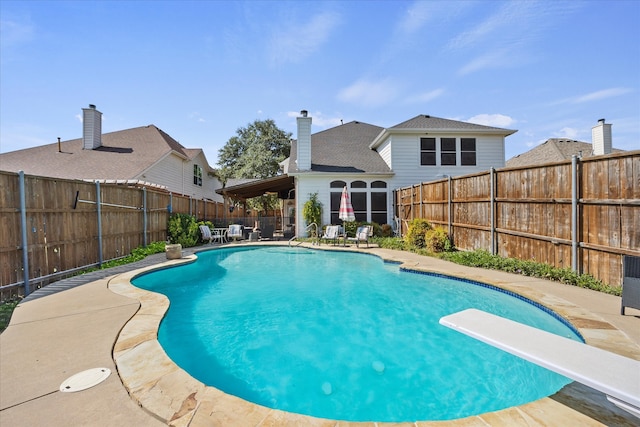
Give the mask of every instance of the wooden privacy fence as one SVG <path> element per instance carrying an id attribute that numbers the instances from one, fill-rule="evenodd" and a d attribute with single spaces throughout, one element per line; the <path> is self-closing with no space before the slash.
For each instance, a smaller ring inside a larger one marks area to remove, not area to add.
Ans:
<path id="1" fill-rule="evenodd" d="M 223 221 L 226 217 L 223 203 L 196 199 L 156 189 L 123 185 L 29 176 L 20 173 L 0 172 L 0 300 L 19 294 L 29 294 L 32 290 L 79 270 L 98 265 L 104 261 L 128 255 L 135 248 L 156 241 L 166 241 L 169 212 L 192 214 L 199 220 Z"/>
<path id="2" fill-rule="evenodd" d="M 581 273 L 587 273 L 611 285 L 620 285 L 622 280 L 622 255 L 640 256 L 640 150 L 618 154 L 582 159 L 575 157 L 570 161 L 549 164 L 497 170 L 418 184 L 396 190 L 396 210 L 406 232 L 407 220 L 422 218 L 439 227 L 445 228 L 456 247 L 465 250 L 483 249 L 504 257 L 528 259 L 558 267 L 569 267 Z"/>

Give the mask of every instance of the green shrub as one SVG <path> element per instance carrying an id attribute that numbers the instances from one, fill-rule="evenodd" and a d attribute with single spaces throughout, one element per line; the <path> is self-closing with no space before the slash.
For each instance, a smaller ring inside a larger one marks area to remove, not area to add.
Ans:
<path id="1" fill-rule="evenodd" d="M 322 203 L 318 199 L 318 192 L 309 194 L 309 200 L 306 201 L 303 206 L 303 217 L 305 221 L 307 226 L 314 223 L 319 227 L 321 226 L 322 210 Z M 313 234 L 315 234 L 316 230 L 309 230 L 310 237 L 318 237 Z"/>
<path id="2" fill-rule="evenodd" d="M 617 296 L 621 296 L 621 288 L 608 285 L 588 274 L 580 274 L 571 270 L 570 268 L 557 268 L 544 263 L 540 263 L 530 260 L 523 260 L 512 258 L 504 258 L 497 255 L 493 255 L 484 250 L 477 250 L 472 252 L 456 252 L 444 253 L 439 256 L 443 259 L 463 265 L 497 270 L 534 277 L 538 277 L 571 285 L 590 289 Z"/>
<path id="3" fill-rule="evenodd" d="M 382 224 L 380 230 L 380 236 L 385 237 L 391 237 L 393 234 L 393 230 L 390 224 Z"/>
<path id="4" fill-rule="evenodd" d="M 425 232 L 425 248 L 433 253 L 437 253 L 451 250 L 452 246 L 447 233 L 444 229 L 440 228 L 433 228 Z"/>
<path id="5" fill-rule="evenodd" d="M 404 238 L 406 243 L 409 247 L 418 248 L 420 249 L 425 247 L 425 236 L 426 232 L 432 228 L 428 221 L 420 218 L 415 218 L 409 222 L 407 231 Z"/>
<path id="6" fill-rule="evenodd" d="M 405 250 L 405 243 L 402 238 L 394 237 L 378 237 L 371 240 L 382 248 L 398 250 Z"/>
<path id="7" fill-rule="evenodd" d="M 183 248 L 195 246 L 197 244 L 200 237 L 199 229 L 195 217 L 190 215 L 177 213 L 170 216 L 168 223 L 167 232 L 169 241 L 174 244 L 181 244 Z"/>

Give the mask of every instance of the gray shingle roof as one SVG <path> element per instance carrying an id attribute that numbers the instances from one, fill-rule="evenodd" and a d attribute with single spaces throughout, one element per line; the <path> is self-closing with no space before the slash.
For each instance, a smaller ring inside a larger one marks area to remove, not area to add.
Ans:
<path id="1" fill-rule="evenodd" d="M 59 152 L 57 143 L 0 154 L 0 170 L 15 172 L 22 169 L 26 174 L 69 179 L 135 179 L 143 172 L 172 151 L 186 158 L 191 158 L 201 151 L 200 149 L 187 149 L 160 129 L 153 125 L 102 134 L 102 146 L 93 150 L 83 150 L 82 138 L 61 142 L 61 152 Z"/>
<path id="2" fill-rule="evenodd" d="M 390 130 L 399 129 L 431 129 L 464 130 L 493 130 L 504 131 L 506 129 L 494 127 L 447 119 L 422 114 L 389 128 Z"/>
<path id="3" fill-rule="evenodd" d="M 311 135 L 312 171 L 317 172 L 332 172 L 347 173 L 351 172 L 364 173 L 391 173 L 390 169 L 377 152 L 370 149 L 369 145 L 384 128 L 356 121 L 352 121 Z M 297 141 L 292 141 L 290 159 L 297 159 Z M 296 164 L 292 160 L 289 172 L 298 172 Z"/>
<path id="4" fill-rule="evenodd" d="M 526 152 L 513 157 L 506 162 L 506 167 L 515 167 L 557 162 L 570 160 L 573 155 L 577 155 L 583 157 L 589 157 L 593 156 L 593 147 L 591 143 L 559 138 L 551 138 L 543 143 Z M 613 148 L 612 152 L 620 152 L 625 151 Z"/>

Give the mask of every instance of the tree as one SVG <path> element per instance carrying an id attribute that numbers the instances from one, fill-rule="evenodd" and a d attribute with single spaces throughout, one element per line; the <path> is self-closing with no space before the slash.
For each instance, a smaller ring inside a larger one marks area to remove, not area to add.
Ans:
<path id="1" fill-rule="evenodd" d="M 218 175 L 224 185 L 230 178 L 245 178 L 262 179 L 277 176 L 279 172 L 279 162 L 288 157 L 290 150 L 291 133 L 286 132 L 278 128 L 272 119 L 256 120 L 245 128 L 236 129 L 237 135 L 230 138 L 224 147 L 219 150 L 218 161 L 219 170 Z"/>

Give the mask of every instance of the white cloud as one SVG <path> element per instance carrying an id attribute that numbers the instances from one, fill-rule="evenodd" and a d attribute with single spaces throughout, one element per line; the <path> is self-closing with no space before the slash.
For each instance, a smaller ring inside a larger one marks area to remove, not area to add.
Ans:
<path id="1" fill-rule="evenodd" d="M 614 97 L 626 94 L 632 91 L 631 89 L 627 88 L 610 88 L 590 93 L 573 99 L 573 103 L 581 103 L 595 101 L 603 99 L 608 98 Z"/>
<path id="2" fill-rule="evenodd" d="M 421 93 L 408 97 L 406 102 L 410 104 L 415 103 L 427 103 L 443 95 L 445 91 L 442 87 L 428 92 Z"/>
<path id="3" fill-rule="evenodd" d="M 333 117 L 328 117 L 318 110 L 314 112 L 309 112 L 309 116 L 312 117 L 312 125 L 325 129 L 324 128 L 334 127 L 339 125 L 345 122 L 341 116 Z M 291 118 L 295 118 L 300 116 L 300 112 L 296 112 L 288 111 L 287 116 Z"/>
<path id="4" fill-rule="evenodd" d="M 362 79 L 357 81 L 351 85 L 341 90 L 338 95 L 338 99 L 344 102 L 372 107 L 384 105 L 396 98 L 399 90 L 398 85 L 389 78 L 378 81 L 373 81 Z"/>
<path id="5" fill-rule="evenodd" d="M 399 23 L 398 28 L 402 29 L 403 32 L 412 33 L 417 31 L 427 23 L 432 15 L 429 13 L 433 4 L 432 2 L 417 1 L 412 5 L 411 5 Z"/>
<path id="6" fill-rule="evenodd" d="M 554 136 L 558 138 L 564 138 L 568 139 L 577 140 L 578 139 L 580 134 L 580 130 L 573 128 L 569 127 L 565 127 L 559 130 L 559 132 L 554 132 Z"/>
<path id="7" fill-rule="evenodd" d="M 511 126 L 516 123 L 516 120 L 508 116 L 500 114 L 480 114 L 467 119 L 468 122 L 482 125 L 495 127 L 499 127 L 503 128 Z"/>
<path id="8" fill-rule="evenodd" d="M 278 65 L 286 63 L 296 63 L 309 56 L 328 40 L 332 31 L 340 23 L 341 18 L 338 14 L 330 12 L 326 12 L 314 16 L 309 23 L 300 23 L 294 26 L 283 26 L 273 34 L 269 42 L 268 51 L 271 65 Z"/>
<path id="9" fill-rule="evenodd" d="M 8 20 L 4 19 L 0 21 L 0 38 L 2 49 L 31 41 L 35 35 L 34 27 L 29 23 L 18 22 L 14 20 Z"/>

